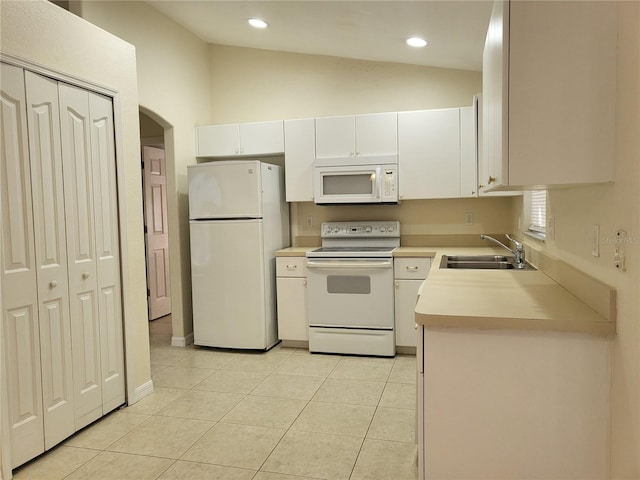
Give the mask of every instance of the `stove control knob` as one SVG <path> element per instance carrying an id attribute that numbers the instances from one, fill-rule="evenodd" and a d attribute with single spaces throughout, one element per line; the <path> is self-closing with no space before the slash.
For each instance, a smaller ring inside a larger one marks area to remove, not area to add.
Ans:
<path id="1" fill-rule="evenodd" d="M 365 232 L 367 233 L 371 233 L 372 231 L 372 227 L 370 226 L 366 226 L 365 228 Z"/>
<path id="2" fill-rule="evenodd" d="M 390 226 L 387 227 L 387 231 L 389 232 L 393 232 L 394 231 L 394 227 L 390 225 Z"/>
<path id="3" fill-rule="evenodd" d="M 386 231 L 386 227 L 385 226 L 381 226 L 379 230 L 381 231 L 379 232 L 384 232 Z"/>
<path id="4" fill-rule="evenodd" d="M 333 231 L 334 233 L 338 233 L 340 232 L 340 228 L 338 227 L 334 227 Z"/>

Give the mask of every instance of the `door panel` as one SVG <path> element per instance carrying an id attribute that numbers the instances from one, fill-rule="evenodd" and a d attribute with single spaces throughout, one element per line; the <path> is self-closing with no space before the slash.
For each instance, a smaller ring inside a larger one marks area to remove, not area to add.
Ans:
<path id="1" fill-rule="evenodd" d="M 45 448 L 50 448 L 74 432 L 73 372 L 72 367 L 71 333 L 66 246 L 66 232 L 64 226 L 64 200 L 58 93 L 58 82 L 29 72 L 25 72 L 27 96 L 27 115 L 29 131 L 31 178 L 33 192 L 35 244 L 39 306 L 45 436 Z"/>
<path id="2" fill-rule="evenodd" d="M 89 92 L 89 102 L 91 123 L 91 144 L 95 215 L 96 221 L 96 242 L 98 285 L 98 300 L 101 380 L 102 386 L 102 413 L 105 414 L 125 402 L 123 337 L 122 324 L 120 266 L 117 190 L 115 162 L 113 112 L 111 99 Z"/>
<path id="3" fill-rule="evenodd" d="M 97 275 L 95 239 L 94 197 L 93 192 L 88 91 L 60 83 L 59 88 L 63 160 L 65 165 L 64 172 L 65 215 L 67 231 L 67 252 L 68 260 L 74 375 L 75 429 L 81 428 L 102 415 L 102 406 L 99 333 L 97 295 Z"/>
<path id="4" fill-rule="evenodd" d="M 24 74 L 22 69 L 2 64 L 0 68 L 0 145 L 0 193 L 2 197 L 2 258 L 2 297 L 3 301 L 2 324 L 7 366 L 12 467 L 19 465 L 44 451 L 40 356 L 34 236 L 27 136 L 26 101 L 24 86 Z"/>
<path id="5" fill-rule="evenodd" d="M 149 290 L 149 319 L 152 320 L 171 313 L 168 228 L 166 168 L 166 161 L 163 149 L 144 146 L 143 151 L 144 179 L 145 209 L 145 223 L 147 227 L 146 243 L 147 259 L 147 282 Z"/>

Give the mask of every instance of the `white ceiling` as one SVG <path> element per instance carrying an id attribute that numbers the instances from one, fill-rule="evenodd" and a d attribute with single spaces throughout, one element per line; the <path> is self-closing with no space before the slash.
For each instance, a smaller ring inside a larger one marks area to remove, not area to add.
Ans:
<path id="1" fill-rule="evenodd" d="M 490 15 L 492 1 L 478 0 L 352 1 L 325 0 L 275 1 L 147 0 L 151 5 L 207 42 L 211 43 L 301 53 L 326 55 L 377 61 L 383 61 L 480 71 L 482 67 L 482 50 Z M 409 36 L 421 36 L 430 43 L 427 47 L 420 49 L 408 47 L 404 42 Z M 260 17 L 269 23 L 269 28 L 262 30 L 252 28 L 247 23 L 247 18 Z"/>

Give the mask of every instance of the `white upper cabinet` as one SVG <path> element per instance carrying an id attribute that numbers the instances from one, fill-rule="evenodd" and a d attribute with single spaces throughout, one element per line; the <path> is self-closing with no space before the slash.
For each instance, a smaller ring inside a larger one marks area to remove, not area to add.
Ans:
<path id="1" fill-rule="evenodd" d="M 260 156 L 282 154 L 284 150 L 284 136 L 283 121 L 275 121 L 235 124 L 203 126 L 196 128 L 197 156 L 207 157 Z"/>
<path id="2" fill-rule="evenodd" d="M 348 116 L 316 118 L 316 158 L 368 157 L 377 156 L 397 155 L 398 151 L 397 126 L 397 112 Z"/>
<path id="3" fill-rule="evenodd" d="M 461 147 L 460 124 L 460 108 L 429 110 L 398 113 L 399 193 L 402 200 L 414 199 L 456 198 L 461 196 Z"/>
<path id="4" fill-rule="evenodd" d="M 614 173 L 615 109 L 617 27 L 617 7 L 615 2 L 521 2 L 495 1 L 485 45 L 483 58 L 484 136 L 484 154 L 489 170 L 487 178 L 480 178 L 480 184 L 506 188 L 594 183 L 612 181 Z"/>
<path id="5" fill-rule="evenodd" d="M 477 132 L 476 111 L 473 107 L 464 107 L 460 109 L 460 197 L 474 197 L 478 196 Z"/>
<path id="6" fill-rule="evenodd" d="M 315 123 L 314 118 L 307 119 L 285 120 L 284 124 L 285 138 L 285 168 L 286 202 L 313 202 L 313 163 L 315 159 Z"/>

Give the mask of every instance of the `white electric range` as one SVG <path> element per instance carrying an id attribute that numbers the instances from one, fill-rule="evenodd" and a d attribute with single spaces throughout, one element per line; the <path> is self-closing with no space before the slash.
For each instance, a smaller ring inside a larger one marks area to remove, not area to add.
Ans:
<path id="1" fill-rule="evenodd" d="M 400 244 L 400 226 L 398 221 L 372 221 L 368 222 L 328 222 L 321 224 L 322 247 L 307 253 L 307 266 L 309 333 L 309 348 L 311 352 L 385 356 L 395 356 L 393 265 L 393 252 Z"/>

